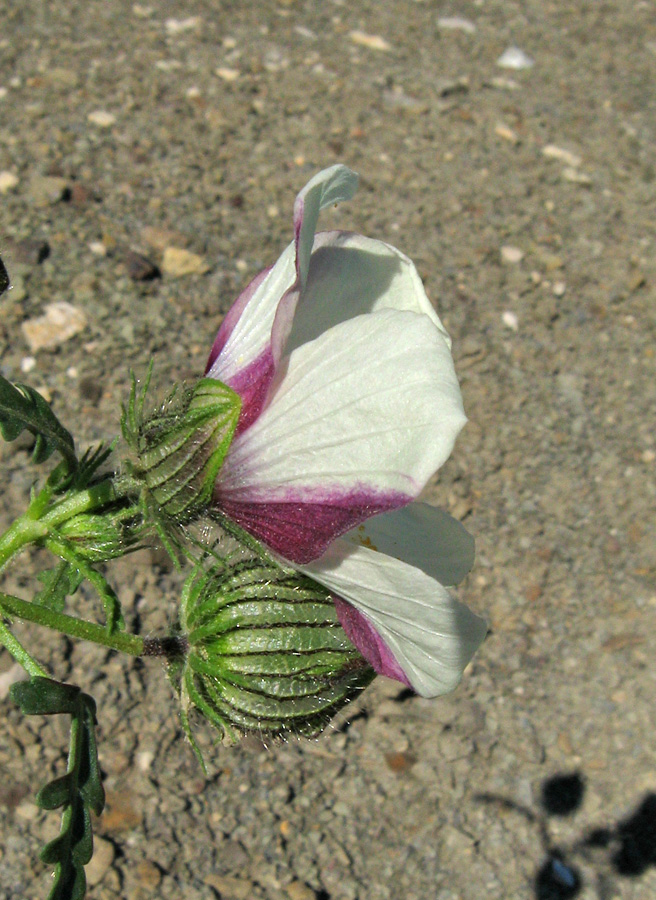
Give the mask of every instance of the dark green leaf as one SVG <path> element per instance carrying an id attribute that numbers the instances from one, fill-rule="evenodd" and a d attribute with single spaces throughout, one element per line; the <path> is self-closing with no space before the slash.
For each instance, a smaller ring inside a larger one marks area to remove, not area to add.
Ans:
<path id="1" fill-rule="evenodd" d="M 36 796 L 35 801 L 38 806 L 44 809 L 55 809 L 64 805 L 69 801 L 71 790 L 71 779 L 69 773 L 50 782 L 39 791 Z"/>
<path id="2" fill-rule="evenodd" d="M 15 385 L 0 375 L 0 433 L 5 440 L 11 441 L 18 437 L 24 429 L 30 431 L 36 439 L 33 455 L 34 462 L 39 463 L 47 459 L 53 452 L 58 451 L 64 459 L 70 472 L 77 469 L 77 460 L 72 436 L 59 421 L 44 398 L 31 387 L 20 384 Z"/>
<path id="3" fill-rule="evenodd" d="M 67 561 L 63 561 L 54 569 L 39 573 L 36 578 L 45 586 L 33 597 L 33 602 L 58 612 L 62 612 L 65 606 L 66 598 L 74 594 L 84 578 L 83 574 L 73 565 Z"/>
<path id="4" fill-rule="evenodd" d="M 37 795 L 37 804 L 47 809 L 64 806 L 60 835 L 45 846 L 40 855 L 44 863 L 55 866 L 53 885 L 47 900 L 83 900 L 86 890 L 84 867 L 91 859 L 93 851 L 93 837 L 90 810 L 99 816 L 104 806 L 104 793 L 98 761 L 95 734 L 95 701 L 77 687 L 34 676 L 30 681 L 12 685 L 11 696 L 27 714 L 67 713 L 71 715 L 71 733 L 67 773 L 46 785 Z"/>
<path id="5" fill-rule="evenodd" d="M 12 700 L 19 705 L 23 713 L 29 715 L 69 714 L 77 715 L 79 708 L 80 689 L 75 686 L 40 677 L 33 677 L 28 681 L 15 683 L 10 689 Z"/>
<path id="6" fill-rule="evenodd" d="M 10 280 L 5 265 L 0 257 L 0 295 L 5 292 L 8 288 L 10 284 Z"/>

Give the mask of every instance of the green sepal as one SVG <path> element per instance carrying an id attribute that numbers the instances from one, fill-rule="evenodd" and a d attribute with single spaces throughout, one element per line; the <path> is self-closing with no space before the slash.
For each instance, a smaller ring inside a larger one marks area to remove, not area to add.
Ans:
<path id="1" fill-rule="evenodd" d="M 46 400 L 34 388 L 21 384 L 13 384 L 0 375 L 0 433 L 6 441 L 13 441 L 25 430 L 30 431 L 36 439 L 33 454 L 33 462 L 38 463 L 45 461 L 56 451 L 62 455 L 67 472 L 74 472 L 78 464 L 72 436 L 55 415 Z"/>

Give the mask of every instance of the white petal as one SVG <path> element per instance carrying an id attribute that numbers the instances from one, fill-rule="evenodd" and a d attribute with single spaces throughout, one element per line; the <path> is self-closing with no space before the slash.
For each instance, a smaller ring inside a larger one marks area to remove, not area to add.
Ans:
<path id="1" fill-rule="evenodd" d="M 253 365 L 271 347 L 271 333 L 277 309 L 282 297 L 296 282 L 295 246 L 292 242 L 279 258 L 274 267 L 262 277 L 263 272 L 258 276 L 259 282 L 234 324 L 218 356 L 214 361 L 207 373 L 208 377 L 218 379 L 229 385 L 244 370 Z M 241 297 L 235 302 L 239 304 Z"/>
<path id="2" fill-rule="evenodd" d="M 403 508 L 375 516 L 345 534 L 344 538 L 357 545 L 365 546 L 400 560 L 421 570 L 444 585 L 454 585 L 463 580 L 473 566 L 475 554 L 474 540 L 461 523 L 442 510 L 421 502 L 414 502 Z"/>
<path id="3" fill-rule="evenodd" d="M 395 248 L 385 243 L 355 234 L 334 231 L 317 234 L 311 258 L 308 278 L 296 307 L 292 330 L 285 348 L 286 353 L 315 338 L 328 328 L 362 314 L 388 309 L 405 310 L 426 315 L 441 332 L 450 347 L 450 340 L 427 296 L 415 267 L 411 260 Z"/>
<path id="4" fill-rule="evenodd" d="M 362 546 L 357 547 L 344 537 L 336 540 L 321 558 L 299 569 L 348 602 L 364 615 L 380 635 L 417 693 L 425 697 L 432 697 L 453 690 L 459 682 L 465 667 L 484 638 L 487 630 L 485 622 L 452 597 L 443 586 L 423 572 L 398 560 Z"/>
<path id="5" fill-rule="evenodd" d="M 352 198 L 357 190 L 358 176 L 344 165 L 337 164 L 320 172 L 307 183 L 296 199 L 294 209 L 294 223 L 298 244 L 298 266 L 301 285 L 304 285 L 307 276 L 319 212 L 326 207 Z"/>
<path id="6" fill-rule="evenodd" d="M 285 249 L 272 269 L 256 278 L 254 291 L 250 290 L 254 283 L 245 289 L 246 303 L 241 303 L 241 296 L 235 303 L 238 318 L 228 313 L 226 324 L 230 330 L 220 353 L 207 372 L 208 376 L 231 384 L 239 373 L 255 363 L 270 350 L 276 365 L 292 324 L 299 288 L 305 281 L 319 213 L 324 207 L 352 198 L 357 188 L 358 176 L 345 166 L 336 165 L 316 174 L 296 197 L 293 218 L 295 240 Z"/>
<path id="7" fill-rule="evenodd" d="M 359 316 L 336 326 L 293 352 L 273 389 L 269 403 L 254 424 L 234 440 L 220 476 L 220 491 L 248 501 L 277 501 L 310 500 L 312 493 L 360 489 L 403 493 L 413 499 L 450 454 L 456 437 L 466 420 L 449 349 L 443 335 L 426 315 L 383 309 L 375 314 Z"/>

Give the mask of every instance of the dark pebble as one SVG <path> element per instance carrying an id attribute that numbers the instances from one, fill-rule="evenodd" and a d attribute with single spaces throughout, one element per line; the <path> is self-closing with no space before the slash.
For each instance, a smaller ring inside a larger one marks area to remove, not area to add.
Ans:
<path id="1" fill-rule="evenodd" d="M 134 251 L 128 251 L 125 257 L 125 263 L 129 277 L 134 281 L 148 281 L 160 277 L 161 273 L 157 265 L 148 258 Z"/>

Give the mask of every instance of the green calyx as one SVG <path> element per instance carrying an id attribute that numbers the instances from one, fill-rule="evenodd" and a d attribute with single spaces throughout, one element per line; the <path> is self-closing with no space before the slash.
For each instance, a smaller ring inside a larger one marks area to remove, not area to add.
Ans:
<path id="1" fill-rule="evenodd" d="M 181 626 L 188 639 L 189 651 L 179 676 L 183 724 L 190 738 L 188 714 L 195 707 L 229 739 L 250 731 L 276 736 L 289 732 L 310 737 L 320 732 L 335 714 L 373 679 L 374 672 L 349 641 L 338 620 L 333 600 L 326 590 L 306 577 L 266 559 L 255 557 L 216 565 L 208 571 L 196 570 L 186 583 L 181 602 Z"/>
<path id="2" fill-rule="evenodd" d="M 177 389 L 159 409 L 149 417 L 144 417 L 143 409 L 150 373 L 138 397 L 134 380 L 128 405 L 123 414 L 122 425 L 123 434 L 133 453 L 133 459 L 127 463 L 128 478 L 139 490 L 146 501 L 142 506 L 156 509 L 157 513 L 178 524 L 188 522 L 199 515 L 210 501 L 216 479 L 232 441 L 239 418 L 241 399 L 235 392 L 217 380 L 205 378 L 191 386 Z"/>

